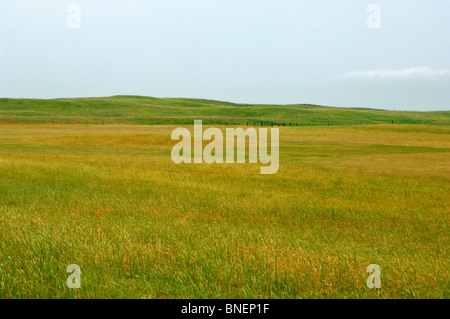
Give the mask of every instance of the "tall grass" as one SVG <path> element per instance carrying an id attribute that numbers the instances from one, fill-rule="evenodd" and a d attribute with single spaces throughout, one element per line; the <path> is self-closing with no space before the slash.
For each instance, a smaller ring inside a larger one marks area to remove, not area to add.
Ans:
<path id="1" fill-rule="evenodd" d="M 175 165 L 170 158 L 172 126 L 106 125 L 44 125 L 0 124 L 0 298 L 334 298 L 449 298 L 449 224 L 450 127 L 401 125 L 332 127 L 281 127 L 280 170 L 276 175 L 259 175 L 259 164 Z M 366 287 L 366 267 L 371 264 L 381 265 L 382 289 L 371 290 Z M 80 291 L 68 289 L 66 267 L 70 264 L 79 264 L 82 272 Z"/>

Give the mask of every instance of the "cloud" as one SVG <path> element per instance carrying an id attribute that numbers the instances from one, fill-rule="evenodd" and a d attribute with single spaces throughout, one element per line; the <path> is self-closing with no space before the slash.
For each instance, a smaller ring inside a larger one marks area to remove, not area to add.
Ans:
<path id="1" fill-rule="evenodd" d="M 354 71 L 345 73 L 338 76 L 338 78 L 345 79 L 394 79 L 417 78 L 427 78 L 439 76 L 450 76 L 450 69 L 435 70 L 429 67 L 425 66 L 423 67 L 416 67 L 404 69 L 383 69 L 367 71 Z"/>

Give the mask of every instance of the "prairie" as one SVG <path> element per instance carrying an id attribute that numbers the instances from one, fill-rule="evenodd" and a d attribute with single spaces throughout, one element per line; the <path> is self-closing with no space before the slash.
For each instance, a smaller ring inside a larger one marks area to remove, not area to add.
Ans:
<path id="1" fill-rule="evenodd" d="M 259 175 L 259 164 L 174 164 L 169 154 L 175 142 L 170 140 L 171 131 L 179 125 L 95 124 L 77 124 L 49 123 L 48 119 L 43 123 L 0 123 L 0 298 L 449 298 L 449 232 L 450 126 L 392 124 L 366 125 L 280 127 L 280 168 L 276 175 Z M 81 267 L 81 289 L 68 289 L 66 267 L 74 263 Z M 381 268 L 381 289 L 368 289 L 366 267 L 377 263 Z"/>
<path id="2" fill-rule="evenodd" d="M 446 111 L 423 112 L 395 111 L 361 108 L 343 108 L 304 104 L 285 105 L 249 104 L 243 104 L 201 99 L 171 98 L 160 98 L 140 96 L 113 96 L 111 97 L 48 99 L 20 99 L 0 98 L 0 123 L 57 123 L 100 124 L 184 124 L 192 124 L 194 120 L 202 119 L 204 124 L 242 125 L 263 123 L 267 126 L 273 123 L 278 124 L 305 126 L 379 124 L 411 124 L 450 125 L 450 112 Z"/>

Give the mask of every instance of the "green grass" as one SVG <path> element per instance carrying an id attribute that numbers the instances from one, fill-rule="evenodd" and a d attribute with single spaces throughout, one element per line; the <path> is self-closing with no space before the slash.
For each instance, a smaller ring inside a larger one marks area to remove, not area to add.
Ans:
<path id="1" fill-rule="evenodd" d="M 0 298 L 367 298 L 450 298 L 449 258 L 450 126 L 412 125 L 381 125 L 280 127 L 280 169 L 276 175 L 259 175 L 259 164 L 190 164 L 176 165 L 171 161 L 170 152 L 173 144 L 169 137 L 176 125 L 158 125 L 0 124 Z M 192 122 L 190 117 L 224 121 L 240 121 L 246 117 L 269 121 L 271 107 L 243 106 L 206 101 L 214 106 L 188 106 L 185 100 L 172 100 L 174 107 L 162 107 L 168 101 L 146 98 L 116 97 L 103 99 L 45 101 L 1 100 L 2 115 L 25 121 L 78 118 L 101 119 L 111 113 L 110 121 L 136 123 L 138 118 L 176 119 L 178 112 L 188 112 L 182 121 Z M 347 124 L 365 117 L 367 121 L 389 121 L 390 117 L 412 121 L 442 123 L 448 121 L 448 113 L 413 113 L 333 109 L 309 106 L 285 106 L 277 116 L 279 120 L 319 124 L 331 119 L 336 123 Z M 81 290 L 71 290 L 66 287 L 66 266 L 74 263 L 82 267 Z M 366 287 L 367 266 L 374 263 L 381 266 L 382 289 L 372 291 Z M 225 119 L 220 117 L 221 112 L 229 113 L 233 116 Z M 144 106 L 152 101 L 160 107 Z M 143 103 L 135 106 L 131 103 L 140 99 Z M 17 117 L 21 110 L 30 114 Z M 82 106 L 92 100 L 88 109 Z"/>
<path id="2" fill-rule="evenodd" d="M 260 105 L 238 104 L 207 100 L 193 99 L 170 99 L 134 96 L 115 96 L 102 98 L 82 98 L 45 100 L 31 99 L 0 99 L 0 122 L 15 123 L 39 122 L 46 123 L 50 122 L 65 123 L 88 123 L 92 124 L 113 123 L 142 124 L 192 124 L 194 119 L 201 119 L 208 124 L 250 124 L 254 123 L 268 125 L 272 123 L 280 124 L 313 125 L 347 125 L 391 123 L 400 124 L 417 124 L 450 125 L 450 111 L 434 112 L 400 112 L 371 109 L 355 108 L 338 108 L 299 104 L 295 105 Z"/>

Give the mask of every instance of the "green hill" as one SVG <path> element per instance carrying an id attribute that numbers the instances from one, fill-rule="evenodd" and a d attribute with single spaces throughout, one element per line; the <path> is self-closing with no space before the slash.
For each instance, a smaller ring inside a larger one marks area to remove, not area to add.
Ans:
<path id="1" fill-rule="evenodd" d="M 202 119 L 205 124 L 261 124 L 268 125 L 272 123 L 290 125 L 342 125 L 392 123 L 401 124 L 417 124 L 450 125 L 450 111 L 428 112 L 389 111 L 375 109 L 353 108 L 342 108 L 300 104 L 292 105 L 269 105 L 237 104 L 210 100 L 171 98 L 159 98 L 135 96 L 114 96 L 113 97 L 91 98 L 51 99 L 18 99 L 0 98 L 0 122 L 19 123 L 53 122 L 58 123 L 124 123 L 147 124 L 184 124 L 193 123 L 193 119 Z"/>

